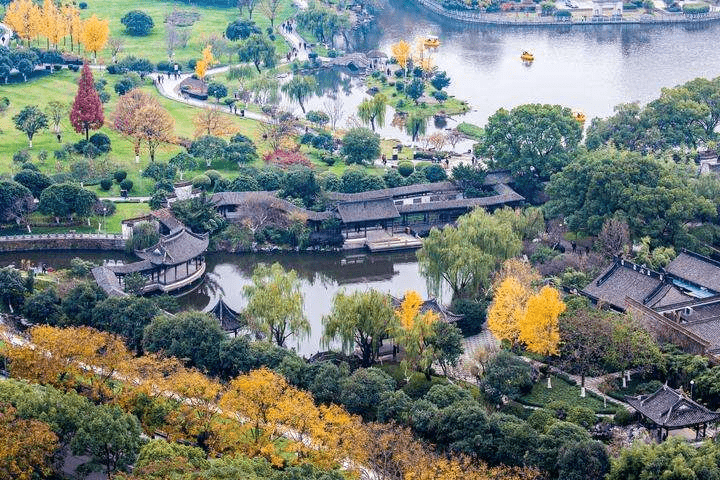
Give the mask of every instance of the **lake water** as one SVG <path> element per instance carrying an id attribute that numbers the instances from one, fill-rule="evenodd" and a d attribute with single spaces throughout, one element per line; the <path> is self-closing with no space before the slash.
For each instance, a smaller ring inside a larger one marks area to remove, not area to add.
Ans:
<path id="1" fill-rule="evenodd" d="M 416 290 L 425 298 L 428 294 L 425 280 L 421 277 L 414 252 L 400 252 L 380 254 L 334 253 L 302 253 L 263 254 L 207 254 L 207 273 L 202 284 L 178 297 L 181 307 L 208 311 L 221 296 L 232 309 L 242 310 L 246 304 L 242 291 L 243 286 L 249 284 L 254 267 L 261 262 L 269 264 L 279 262 L 286 270 L 295 269 L 301 282 L 305 300 L 304 311 L 311 325 L 310 337 L 300 340 L 290 339 L 287 345 L 308 356 L 325 349 L 321 344 L 322 328 L 322 316 L 330 312 L 334 294 L 341 290 L 349 292 L 373 288 L 400 297 L 408 290 Z M 117 252 L 100 252 L 78 251 L 74 252 L 34 252 L 7 254 L 0 254 L 0 268 L 12 264 L 19 266 L 22 260 L 29 260 L 34 266 L 43 263 L 55 269 L 69 267 L 71 258 L 78 257 L 100 264 L 104 260 L 135 261 L 134 257 Z M 449 301 L 449 296 L 446 291 L 443 297 Z"/>
<path id="2" fill-rule="evenodd" d="M 648 25 L 553 27 L 501 27 L 460 23 L 437 15 L 419 6 L 413 0 L 389 0 L 385 9 L 379 16 L 376 27 L 356 43 L 357 50 L 364 51 L 377 48 L 389 54 L 391 45 L 403 39 L 414 45 L 416 40 L 427 35 L 437 35 L 442 43 L 433 59 L 440 70 L 446 70 L 452 80 L 448 93 L 469 101 L 473 110 L 460 119 L 481 125 L 499 108 L 509 108 L 526 103 L 543 103 L 560 104 L 585 112 L 588 118 L 612 115 L 614 105 L 634 101 L 647 102 L 659 96 L 662 88 L 675 86 L 700 76 L 711 78 L 720 75 L 720 50 L 713 46 L 720 33 L 720 23 L 697 25 Z M 349 100 L 346 112 L 354 112 L 361 98 L 354 92 L 341 93 L 341 98 Z M 536 60 L 527 67 L 519 58 L 523 50 L 533 51 Z M 391 126 L 380 133 L 398 136 L 405 139 Z"/>

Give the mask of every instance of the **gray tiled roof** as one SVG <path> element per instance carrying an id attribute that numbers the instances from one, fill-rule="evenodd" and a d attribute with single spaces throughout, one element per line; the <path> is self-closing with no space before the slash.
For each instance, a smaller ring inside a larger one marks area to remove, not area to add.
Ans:
<path id="1" fill-rule="evenodd" d="M 322 221 L 332 217 L 332 212 L 328 211 L 320 212 L 313 211 L 301 208 L 277 196 L 276 192 L 259 191 L 257 192 L 218 192 L 213 195 L 211 201 L 218 207 L 233 205 L 242 205 L 250 201 L 257 200 L 263 200 L 272 201 L 275 207 L 289 213 L 299 213 L 314 221 Z"/>
<path id="2" fill-rule="evenodd" d="M 113 273 L 128 274 L 148 270 L 154 266 L 149 260 L 142 260 L 136 262 L 108 267 Z"/>
<path id="3" fill-rule="evenodd" d="M 720 263 L 708 258 L 692 252 L 682 251 L 666 268 L 666 270 L 676 276 L 719 293 L 720 293 Z"/>
<path id="4" fill-rule="evenodd" d="M 353 202 L 338 204 L 338 212 L 342 221 L 346 223 L 365 221 L 386 220 L 400 217 L 398 210 L 391 198 Z"/>
<path id="5" fill-rule="evenodd" d="M 345 202 L 353 202 L 400 197 L 412 195 L 421 195 L 430 193 L 447 192 L 459 192 L 458 188 L 454 183 L 447 181 L 440 182 L 419 184 L 415 184 L 399 187 L 374 190 L 356 193 L 326 192 L 326 197 L 331 200 Z"/>
<path id="6" fill-rule="evenodd" d="M 195 234 L 184 228 L 177 232 L 163 237 L 159 241 L 155 246 L 135 252 L 137 255 L 145 260 L 149 260 L 153 265 L 177 265 L 185 262 L 201 254 L 206 251 L 209 243 L 209 236 L 206 234 L 203 235 Z"/>
<path id="7" fill-rule="evenodd" d="M 625 298 L 628 297 L 641 303 L 645 302 L 647 296 L 654 292 L 661 286 L 662 282 L 659 277 L 647 274 L 648 269 L 634 270 L 627 261 L 626 266 L 616 263 L 604 270 L 599 277 L 586 286 L 583 292 L 599 299 L 621 310 L 625 310 Z"/>
<path id="8" fill-rule="evenodd" d="M 91 272 L 98 285 L 110 296 L 126 296 L 127 294 L 123 290 L 116 275 L 108 267 L 102 266 L 92 268 Z"/>
<path id="9" fill-rule="evenodd" d="M 178 232 L 185 227 L 173 214 L 169 208 L 164 208 L 150 212 L 150 216 L 151 216 L 161 223 L 167 227 L 171 235 Z"/>
<path id="10" fill-rule="evenodd" d="M 512 193 L 506 193 L 492 196 L 475 198 L 467 198 L 448 200 L 443 200 L 413 204 L 405 204 L 397 206 L 399 213 L 410 213 L 432 211 L 454 209 L 470 209 L 476 207 L 484 207 L 500 205 L 523 201 L 525 198 L 513 191 Z"/>
<path id="11" fill-rule="evenodd" d="M 650 419 L 657 425 L 672 428 L 679 428 L 720 420 L 720 413 L 713 412 L 665 385 L 652 394 L 633 397 L 626 397 L 627 402 L 644 416 Z"/>

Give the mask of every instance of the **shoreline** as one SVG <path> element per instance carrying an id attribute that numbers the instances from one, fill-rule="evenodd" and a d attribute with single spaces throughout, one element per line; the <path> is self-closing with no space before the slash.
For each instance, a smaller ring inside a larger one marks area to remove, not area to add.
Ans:
<path id="1" fill-rule="evenodd" d="M 674 14 L 663 14 L 656 16 L 649 15 L 645 18 L 614 18 L 610 17 L 590 18 L 584 21 L 578 21 L 571 18 L 567 20 L 557 20 L 555 16 L 529 18 L 513 17 L 506 14 L 454 11 L 445 9 L 438 3 L 433 0 L 413 0 L 421 6 L 442 17 L 467 23 L 482 25 L 514 26 L 525 27 L 593 27 L 609 25 L 658 25 L 681 24 L 703 24 L 720 21 L 720 12 L 687 15 L 682 13 Z"/>

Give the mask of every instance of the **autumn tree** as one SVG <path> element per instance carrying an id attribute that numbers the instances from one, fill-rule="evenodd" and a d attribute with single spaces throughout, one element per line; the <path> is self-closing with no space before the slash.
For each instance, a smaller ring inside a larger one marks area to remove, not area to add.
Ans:
<path id="1" fill-rule="evenodd" d="M 204 79 L 208 68 L 212 66 L 215 61 L 215 59 L 212 53 L 212 49 L 210 45 L 207 45 L 202 52 L 202 58 L 196 62 L 195 71 L 200 79 Z"/>
<path id="2" fill-rule="evenodd" d="M 135 124 L 135 135 L 137 136 L 139 143 L 143 143 L 147 146 L 151 162 L 154 162 L 156 149 L 163 144 L 172 142 L 175 138 L 174 133 L 174 119 L 167 110 L 155 102 L 141 107 L 137 112 L 134 120 Z"/>
<path id="3" fill-rule="evenodd" d="M 193 122 L 195 126 L 195 138 L 207 135 L 218 137 L 235 134 L 238 130 L 229 116 L 215 108 L 206 108 L 199 111 L 193 118 Z"/>
<path id="4" fill-rule="evenodd" d="M 397 61 L 401 68 L 405 71 L 408 63 L 408 61 L 411 57 L 411 48 L 409 44 L 403 40 L 391 46 L 391 50 L 394 57 Z M 404 73 L 407 75 L 407 72 Z"/>
<path id="5" fill-rule="evenodd" d="M 406 292 L 400 307 L 396 312 L 398 323 L 394 336 L 397 342 L 403 347 L 405 354 L 405 361 L 414 369 L 424 373 L 428 381 L 431 379 L 430 368 L 436 357 L 436 353 L 430 341 L 433 336 L 433 324 L 438 321 L 438 316 L 431 309 L 421 313 L 422 299 L 416 291 L 411 290 Z"/>
<path id="6" fill-rule="evenodd" d="M 5 13 L 4 21 L 15 33 L 20 39 L 25 40 L 28 46 L 31 40 L 37 37 L 40 32 L 42 14 L 39 6 L 31 0 L 13 0 L 7 7 Z"/>
<path id="7" fill-rule="evenodd" d="M 42 9 L 42 33 L 47 39 L 49 44 L 53 46 L 53 48 L 57 49 L 59 42 L 68 34 L 68 26 L 62 13 L 53 0 L 45 0 Z"/>
<path id="8" fill-rule="evenodd" d="M 79 15 L 79 9 L 75 6 L 68 3 L 62 6 L 62 13 L 70 39 L 71 51 L 74 51 L 74 47 L 76 43 L 79 44 L 82 31 L 82 22 Z"/>
<path id="9" fill-rule="evenodd" d="M 9 480 L 31 480 L 35 478 L 45 478 L 53 473 L 52 460 L 53 455 L 58 448 L 58 438 L 46 422 L 18 418 L 16 409 L 12 405 L 5 403 L 0 403 L 0 477 Z"/>
<path id="10" fill-rule="evenodd" d="M 97 59 L 97 52 L 103 48 L 107 42 L 109 35 L 109 20 L 101 20 L 94 14 L 89 18 L 82 22 L 82 28 L 80 34 L 80 41 L 83 45 L 86 51 L 93 52 L 94 58 Z"/>
<path id="11" fill-rule="evenodd" d="M 373 289 L 366 291 L 359 291 L 348 294 L 342 291 L 337 293 L 333 299 L 333 306 L 330 314 L 323 317 L 322 322 L 324 326 L 323 341 L 329 344 L 332 340 L 341 339 L 343 350 L 349 353 L 355 347 L 359 348 L 362 355 L 362 367 L 369 367 L 374 363 L 380 343 L 394 328 L 396 321 L 395 313 L 388 295 Z"/>
<path id="12" fill-rule="evenodd" d="M 231 434 L 237 428 L 236 424 L 225 428 L 222 436 L 225 448 L 240 447 L 239 443 L 244 443 L 246 437 L 250 442 L 253 450 L 246 452 L 252 456 L 264 453 L 272 461 L 276 462 L 280 461 L 273 443 L 281 435 L 280 424 L 287 413 L 284 409 L 284 402 L 291 388 L 283 377 L 264 368 L 237 377 L 231 381 L 226 392 L 222 397 L 219 404 L 224 411 L 235 412 L 238 417 L 247 419 L 250 424 L 244 430 L 245 435 Z"/>
<path id="13" fill-rule="evenodd" d="M 136 121 L 136 116 L 138 111 L 145 106 L 157 103 L 155 97 L 139 89 L 134 89 L 120 96 L 113 118 L 114 128 L 123 134 L 129 137 L 133 140 L 136 161 L 139 161 L 140 146 L 141 142 L 139 134 L 137 130 L 138 125 Z"/>
<path id="14" fill-rule="evenodd" d="M 210 378 L 197 370 L 181 368 L 167 377 L 166 387 L 177 394 L 180 400 L 176 402 L 172 413 L 168 414 L 168 424 L 172 427 L 174 435 L 196 443 L 206 450 L 210 447 L 208 443 L 213 431 L 212 424 L 218 414 L 216 405 L 222 391 L 222 387 L 219 382 Z"/>
<path id="15" fill-rule="evenodd" d="M 20 112 L 13 116 L 13 120 L 17 129 L 21 131 L 27 135 L 29 143 L 29 147 L 32 148 L 32 140 L 35 134 L 39 131 L 46 129 L 48 125 L 47 119 L 47 115 L 40 110 L 38 106 L 25 106 Z"/>
<path id="16" fill-rule="evenodd" d="M 97 91 L 95 87 L 93 77 L 89 66 L 86 62 L 83 67 L 78 86 L 78 90 L 70 112 L 70 120 L 77 133 L 84 133 L 87 141 L 89 138 L 89 130 L 96 130 L 103 126 L 104 120 L 102 105 Z"/>
<path id="17" fill-rule="evenodd" d="M 518 339 L 526 345 L 528 350 L 543 355 L 552 355 L 557 354 L 559 341 L 558 317 L 566 308 L 558 290 L 549 286 L 543 286 L 536 295 L 532 295 L 527 301 L 525 313 L 519 323 L 519 335 Z"/>
<path id="18" fill-rule="evenodd" d="M 246 311 L 254 328 L 264 333 L 270 341 L 275 341 L 278 346 L 284 346 L 287 338 L 293 335 L 297 338 L 302 338 L 310 333 L 310 325 L 303 311 L 304 300 L 301 290 L 301 284 L 294 269 L 286 272 L 278 262 L 272 265 L 260 264 L 254 270 L 251 284 L 243 287 L 243 293 L 248 301 Z"/>

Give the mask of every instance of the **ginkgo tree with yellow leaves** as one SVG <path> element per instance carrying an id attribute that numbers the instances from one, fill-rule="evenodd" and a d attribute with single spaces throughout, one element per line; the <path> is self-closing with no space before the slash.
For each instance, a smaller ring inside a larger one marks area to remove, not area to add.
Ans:
<path id="1" fill-rule="evenodd" d="M 517 260 L 509 259 L 500 271 L 493 289 L 493 300 L 487 314 L 488 328 L 499 340 L 508 342 L 512 346 L 523 343 L 529 351 L 543 355 L 552 355 L 557 354 L 560 337 L 558 323 L 559 316 L 566 308 L 559 291 L 551 286 L 544 286 L 536 293 L 533 288 L 533 283 L 539 280 L 539 276 L 528 265 L 524 266 Z"/>
<path id="2" fill-rule="evenodd" d="M 215 63 L 215 59 L 212 53 L 211 45 L 207 45 L 202 52 L 202 58 L 196 62 L 195 69 L 196 74 L 200 79 L 204 79 L 205 76 L 208 69 Z"/>
<path id="3" fill-rule="evenodd" d="M 80 41 L 87 52 L 92 52 L 95 59 L 97 59 L 97 52 L 104 48 L 109 36 L 109 21 L 100 19 L 94 14 L 82 23 L 82 29 L 80 35 Z"/>

